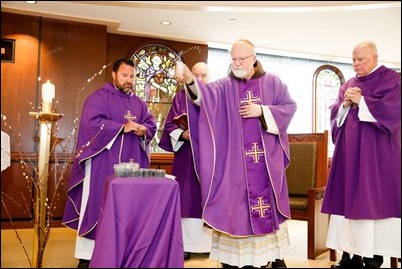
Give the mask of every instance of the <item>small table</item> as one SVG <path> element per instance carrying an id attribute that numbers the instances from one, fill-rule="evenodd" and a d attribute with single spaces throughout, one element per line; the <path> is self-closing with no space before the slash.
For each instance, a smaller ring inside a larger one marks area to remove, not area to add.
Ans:
<path id="1" fill-rule="evenodd" d="M 180 202 L 178 182 L 168 178 L 133 178 L 109 176 L 106 180 L 104 195 L 99 215 L 94 251 L 91 260 L 90 267 L 109 268 L 184 268 Z"/>

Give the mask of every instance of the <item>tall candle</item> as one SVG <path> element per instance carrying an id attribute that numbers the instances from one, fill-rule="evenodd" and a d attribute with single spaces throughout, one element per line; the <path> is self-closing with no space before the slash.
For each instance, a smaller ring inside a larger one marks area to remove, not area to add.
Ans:
<path id="1" fill-rule="evenodd" d="M 47 80 L 47 82 L 42 85 L 42 96 L 43 102 L 52 102 L 52 100 L 55 96 L 55 85 L 49 82 L 51 81 Z"/>

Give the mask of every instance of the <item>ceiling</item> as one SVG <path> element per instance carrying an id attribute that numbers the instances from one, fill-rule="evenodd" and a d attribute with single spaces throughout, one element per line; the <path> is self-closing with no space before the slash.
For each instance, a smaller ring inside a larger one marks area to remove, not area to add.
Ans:
<path id="1" fill-rule="evenodd" d="M 396 68 L 401 68 L 401 1 L 246 1 L 55 1 L 38 1 L 34 6 L 21 1 L 1 1 L 1 11 L 74 21 L 93 23 L 107 25 L 108 33 L 143 36 L 187 42 L 206 44 L 210 46 L 229 49 L 232 42 L 241 38 L 246 38 L 252 41 L 259 52 L 332 61 L 351 62 L 351 53 L 354 46 L 364 40 L 371 40 L 377 44 L 380 62 Z M 171 21 L 171 26 L 161 25 L 161 20 Z"/>

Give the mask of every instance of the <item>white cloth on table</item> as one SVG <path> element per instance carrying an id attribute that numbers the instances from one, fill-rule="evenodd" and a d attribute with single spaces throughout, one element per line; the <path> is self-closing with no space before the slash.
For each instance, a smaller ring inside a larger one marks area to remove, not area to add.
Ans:
<path id="1" fill-rule="evenodd" d="M 1 132 L 1 171 L 2 171 L 9 167 L 11 163 L 10 162 L 10 138 L 8 134 L 2 131 Z"/>

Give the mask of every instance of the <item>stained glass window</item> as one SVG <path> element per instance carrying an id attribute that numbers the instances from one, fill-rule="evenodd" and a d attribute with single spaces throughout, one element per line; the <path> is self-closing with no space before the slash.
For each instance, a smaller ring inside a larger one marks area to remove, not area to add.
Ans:
<path id="1" fill-rule="evenodd" d="M 158 143 L 163 131 L 163 127 L 168 113 L 171 106 L 172 100 L 175 94 L 182 86 L 174 77 L 177 59 L 179 59 L 179 55 L 172 49 L 164 45 L 158 44 L 150 44 L 140 48 L 132 55 L 131 60 L 135 61 L 136 71 L 136 82 L 135 86 L 137 96 L 141 97 L 147 104 L 150 110 L 153 114 L 157 123 L 157 132 L 154 138 L 150 143 L 150 150 L 153 152 L 163 152 L 163 150 L 159 148 Z"/>
<path id="2" fill-rule="evenodd" d="M 314 132 L 322 132 L 327 129 L 331 135 L 330 116 L 330 111 L 329 107 L 334 103 L 337 97 L 338 93 L 340 87 L 345 81 L 344 77 L 342 73 L 337 67 L 330 65 L 323 65 L 317 69 L 314 75 Z M 329 145 L 328 149 L 331 156 L 334 148 L 331 137 L 329 137 Z"/>

